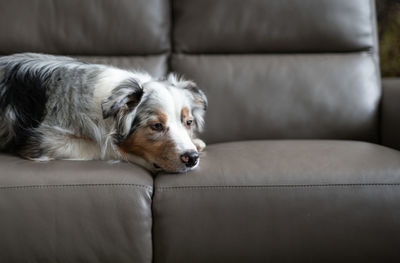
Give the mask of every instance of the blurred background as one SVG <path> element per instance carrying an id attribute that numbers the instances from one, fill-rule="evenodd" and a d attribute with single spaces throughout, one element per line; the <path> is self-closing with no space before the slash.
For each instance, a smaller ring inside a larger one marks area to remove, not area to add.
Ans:
<path id="1" fill-rule="evenodd" d="M 382 77 L 400 77 L 400 0 L 376 0 L 377 5 L 378 25 L 380 45 L 380 58 Z"/>

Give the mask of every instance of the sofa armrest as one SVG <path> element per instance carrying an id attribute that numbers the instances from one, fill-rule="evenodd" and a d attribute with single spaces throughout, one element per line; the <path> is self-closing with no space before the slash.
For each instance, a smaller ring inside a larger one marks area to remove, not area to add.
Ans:
<path id="1" fill-rule="evenodd" d="M 400 78 L 384 78 L 382 81 L 383 90 L 383 94 L 381 116 L 381 141 L 383 145 L 400 150 Z"/>

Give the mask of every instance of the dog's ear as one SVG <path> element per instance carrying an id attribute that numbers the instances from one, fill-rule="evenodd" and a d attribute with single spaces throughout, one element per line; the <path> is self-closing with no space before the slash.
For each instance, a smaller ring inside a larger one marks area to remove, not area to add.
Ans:
<path id="1" fill-rule="evenodd" d="M 132 125 L 134 121 L 136 115 L 137 107 L 142 99 L 144 93 L 142 88 L 136 79 L 127 79 L 114 89 L 112 90 L 111 95 L 103 100 L 101 105 L 104 119 L 111 117 L 113 117 L 115 122 L 115 132 L 114 136 L 116 140 L 120 142 L 128 137 L 132 130 Z"/>
<path id="2" fill-rule="evenodd" d="M 192 102 L 192 113 L 196 126 L 199 131 L 202 131 L 204 124 L 204 116 L 206 111 L 208 107 L 208 101 L 206 96 L 203 91 L 198 88 L 196 84 L 192 81 L 186 80 L 172 73 L 168 75 L 167 80 L 175 86 L 182 89 L 186 90 L 188 95 Z"/>
<path id="3" fill-rule="evenodd" d="M 128 79 L 124 81 L 118 86 L 114 89 L 112 91 L 110 96 L 102 100 L 101 104 L 102 110 L 103 118 L 106 119 L 110 117 L 117 117 L 118 113 L 121 113 L 131 111 L 139 104 L 143 95 L 143 90 L 139 83 L 135 79 L 131 78 L 133 79 Z"/>

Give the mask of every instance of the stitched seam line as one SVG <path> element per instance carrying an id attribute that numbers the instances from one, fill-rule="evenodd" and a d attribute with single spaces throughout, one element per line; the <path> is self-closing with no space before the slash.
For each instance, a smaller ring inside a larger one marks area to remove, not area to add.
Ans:
<path id="1" fill-rule="evenodd" d="M 361 54 L 365 54 L 371 57 L 376 56 L 375 52 L 370 48 L 366 48 L 366 49 L 350 51 L 343 51 L 337 52 L 333 51 L 311 52 L 275 52 L 271 53 L 265 52 L 253 52 L 231 53 L 221 53 L 223 52 L 215 53 L 203 53 L 205 52 L 196 53 L 190 52 L 192 53 L 179 52 L 171 53 L 175 57 L 201 57 L 199 56 L 215 57 L 219 56 L 224 57 L 247 56 L 259 56 L 263 57 L 274 56 L 328 56 L 345 56 Z"/>
<path id="2" fill-rule="evenodd" d="M 383 186 L 400 186 L 400 183 L 386 184 L 372 183 L 370 184 L 321 184 L 289 185 L 264 185 L 242 186 L 182 186 L 160 187 L 156 187 L 155 191 L 181 190 L 203 190 L 222 189 L 226 190 L 231 189 L 258 189 L 281 188 L 302 188 L 325 187 L 347 187 L 362 186 L 366 187 Z"/>
<path id="3" fill-rule="evenodd" d="M 36 189 L 57 188 L 61 189 L 66 188 L 83 188 L 110 187 L 130 187 L 141 188 L 149 190 L 153 190 L 154 189 L 150 186 L 135 184 L 67 184 L 63 185 L 31 185 L 11 186 L 0 186 L 0 190 L 8 190 L 29 189 Z"/>

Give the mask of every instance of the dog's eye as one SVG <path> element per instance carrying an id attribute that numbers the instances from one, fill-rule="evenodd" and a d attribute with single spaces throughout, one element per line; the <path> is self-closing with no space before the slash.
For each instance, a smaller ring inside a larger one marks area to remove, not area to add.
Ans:
<path id="1" fill-rule="evenodd" d="M 194 122 L 192 120 L 188 120 L 187 122 L 186 120 L 186 124 L 189 128 L 192 124 Z"/>
<path id="2" fill-rule="evenodd" d="M 161 123 L 155 123 L 151 125 L 151 129 L 157 131 L 162 131 L 164 127 L 163 126 Z"/>

